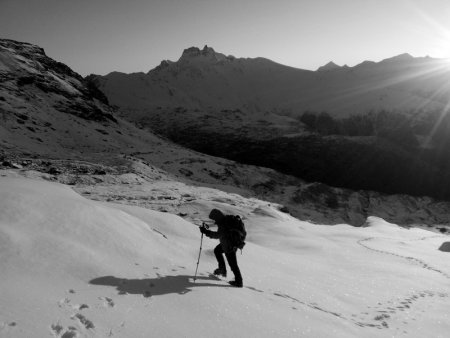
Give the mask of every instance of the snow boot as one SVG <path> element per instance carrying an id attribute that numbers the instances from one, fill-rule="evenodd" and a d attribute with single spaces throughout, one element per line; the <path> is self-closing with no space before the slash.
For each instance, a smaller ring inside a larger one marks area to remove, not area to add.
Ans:
<path id="1" fill-rule="evenodd" d="M 238 281 L 234 280 L 236 281 L 229 281 L 229 284 L 234 287 L 242 288 L 243 287 L 243 283 L 242 281 Z"/>
<path id="2" fill-rule="evenodd" d="M 219 268 L 215 270 L 214 271 L 214 275 L 216 275 L 226 277 L 227 275 L 227 274 L 226 270 Z"/>

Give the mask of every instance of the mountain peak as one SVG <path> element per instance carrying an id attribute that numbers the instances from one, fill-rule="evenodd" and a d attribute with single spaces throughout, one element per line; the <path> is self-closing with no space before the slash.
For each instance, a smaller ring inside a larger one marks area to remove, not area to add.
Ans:
<path id="1" fill-rule="evenodd" d="M 184 50 L 182 55 L 181 58 L 186 58 L 202 56 L 215 55 L 216 53 L 212 47 L 208 47 L 206 44 L 203 48 L 204 49 L 201 49 L 197 47 L 192 47 L 185 49 Z"/>
<path id="2" fill-rule="evenodd" d="M 25 57 L 32 59 L 41 58 L 46 56 L 44 49 L 36 45 L 30 43 L 17 41 L 8 39 L 0 39 L 0 48 L 5 48 L 5 50 L 14 51 L 14 53 L 18 53 Z"/>
<path id="3" fill-rule="evenodd" d="M 209 60 L 218 61 L 223 60 L 227 58 L 224 54 L 218 53 L 211 47 L 207 45 L 206 45 L 201 49 L 197 47 L 191 47 L 184 50 L 182 55 L 179 60 L 180 61 L 185 60 L 189 60 L 201 58 L 205 58 Z"/>
<path id="4" fill-rule="evenodd" d="M 382 60 L 381 62 L 400 62 L 409 61 L 413 59 L 414 59 L 414 57 L 407 53 L 403 53 L 393 57 Z"/>
<path id="5" fill-rule="evenodd" d="M 328 71 L 338 69 L 342 68 L 341 67 L 332 61 L 331 61 L 326 64 L 325 65 L 318 68 L 317 71 Z"/>
<path id="6" fill-rule="evenodd" d="M 202 52 L 203 55 L 210 54 L 215 54 L 215 52 L 213 48 L 211 47 L 207 47 L 209 46 L 205 45 L 201 52 Z"/>

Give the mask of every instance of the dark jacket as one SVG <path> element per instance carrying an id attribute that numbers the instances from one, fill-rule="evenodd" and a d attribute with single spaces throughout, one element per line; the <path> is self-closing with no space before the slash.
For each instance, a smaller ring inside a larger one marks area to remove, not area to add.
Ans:
<path id="1" fill-rule="evenodd" d="M 205 230 L 204 229 L 204 234 L 208 237 L 210 238 L 219 239 L 221 245 L 224 252 L 227 253 L 232 252 L 237 250 L 237 248 L 233 246 L 233 242 L 232 238 L 233 234 L 229 231 L 228 226 L 227 216 L 218 221 L 215 221 L 218 227 L 217 231 Z"/>

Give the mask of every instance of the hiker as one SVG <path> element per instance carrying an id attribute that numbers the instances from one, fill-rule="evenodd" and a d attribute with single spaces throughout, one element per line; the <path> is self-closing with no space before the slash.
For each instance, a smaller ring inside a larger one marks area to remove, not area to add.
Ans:
<path id="1" fill-rule="evenodd" d="M 226 277 L 227 274 L 225 262 L 223 255 L 224 253 L 229 265 L 235 277 L 235 281 L 230 281 L 229 284 L 235 287 L 243 287 L 243 282 L 242 277 L 238 266 L 236 254 L 237 248 L 242 249 L 245 244 L 246 231 L 243 223 L 239 216 L 225 215 L 218 209 L 214 209 L 209 213 L 209 218 L 215 221 L 218 227 L 217 232 L 206 229 L 206 227 L 200 227 L 200 231 L 208 237 L 221 240 L 219 244 L 214 248 L 214 253 L 218 262 L 218 267 L 214 272 L 215 275 L 220 275 Z"/>

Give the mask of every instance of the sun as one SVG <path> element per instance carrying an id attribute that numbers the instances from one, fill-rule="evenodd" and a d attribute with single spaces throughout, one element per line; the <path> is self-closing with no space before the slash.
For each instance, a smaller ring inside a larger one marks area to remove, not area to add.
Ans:
<path id="1" fill-rule="evenodd" d="M 414 1 L 408 1 L 408 5 L 412 15 L 417 16 L 418 20 L 410 27 L 411 31 L 417 38 L 415 48 L 416 52 L 424 52 L 434 58 L 446 59 L 450 59 L 450 21 L 446 18 L 450 13 L 450 8 L 446 6 L 439 11 L 441 15 L 437 15 L 435 11 L 430 13 L 430 8 L 425 8 L 414 3 Z"/>
<path id="2" fill-rule="evenodd" d="M 450 31 L 448 30 L 442 30 L 436 38 L 436 57 L 444 59 L 443 61 L 449 66 L 450 66 Z"/>

